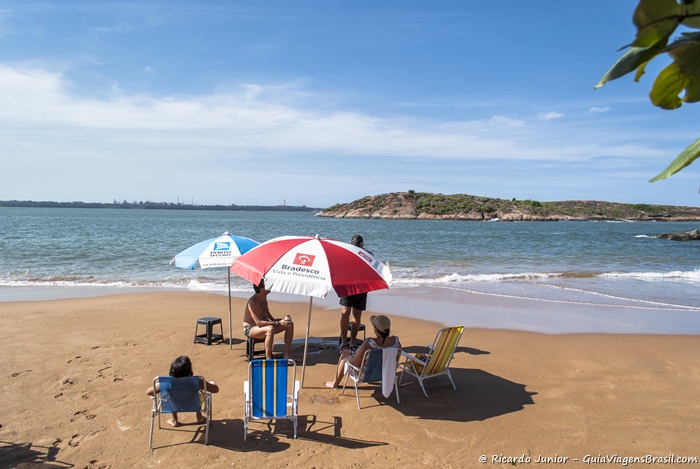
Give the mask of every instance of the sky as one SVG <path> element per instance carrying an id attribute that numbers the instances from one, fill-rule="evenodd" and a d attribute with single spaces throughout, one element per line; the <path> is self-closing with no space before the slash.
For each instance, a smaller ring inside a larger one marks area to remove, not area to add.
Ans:
<path id="1" fill-rule="evenodd" d="M 699 135 L 697 104 L 666 112 L 651 105 L 647 97 L 655 76 L 670 61 L 664 55 L 653 61 L 638 84 L 628 75 L 594 91 L 593 87 L 635 37 L 631 19 L 637 0 L 536 1 L 398 0 L 284 0 L 196 1 L 0 0 L 0 200 L 111 202 L 115 200 L 248 205 L 303 205 L 322 208 L 372 195 L 409 190 L 543 201 L 584 200 L 699 206 L 700 162 L 666 180 L 648 183 Z"/>

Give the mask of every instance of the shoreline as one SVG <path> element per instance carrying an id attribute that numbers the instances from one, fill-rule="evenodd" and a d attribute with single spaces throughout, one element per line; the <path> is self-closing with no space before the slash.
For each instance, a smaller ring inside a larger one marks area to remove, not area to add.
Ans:
<path id="1" fill-rule="evenodd" d="M 522 331 L 550 334 L 599 333 L 625 334 L 700 335 L 700 310 L 693 307 L 685 308 L 656 306 L 648 307 L 608 304 L 590 304 L 538 298 L 525 298 L 442 287 L 424 287 L 401 287 L 371 292 L 368 298 L 368 314 L 380 313 L 420 320 L 434 320 L 445 326 L 463 324 L 468 327 Z M 32 287 L 26 286 L 14 287 L 0 286 L 0 304 L 7 302 L 24 302 L 61 300 L 147 293 L 200 294 L 210 294 L 225 298 L 227 293 L 170 288 L 138 287 L 75 287 L 53 286 Z M 309 297 L 272 292 L 270 298 L 271 302 L 309 304 Z M 337 295 L 332 292 L 325 298 L 313 298 L 313 307 L 328 310 L 339 310 Z M 232 291 L 232 299 L 245 299 L 253 293 Z"/>
<path id="2" fill-rule="evenodd" d="M 664 456 L 699 457 L 696 438 L 700 429 L 700 375 L 697 363 L 700 343 L 695 336 L 635 334 L 548 334 L 467 327 L 451 366 L 457 390 L 443 376 L 425 383 L 430 396 L 426 398 L 416 383 L 400 388 L 400 404 L 393 395 L 385 399 L 375 386 L 360 386 L 362 409 L 358 410 L 352 386 L 341 396 L 340 390 L 325 389 L 323 383 L 334 375 L 338 353 L 334 348 L 320 348 L 309 355 L 305 385 L 300 394 L 298 439 L 292 440 L 290 423 L 252 423 L 247 443 L 243 441 L 243 384 L 248 372 L 240 320 L 245 300 L 233 298 L 233 341 L 209 346 L 193 343 L 194 322 L 199 316 L 226 316 L 227 298 L 214 293 L 152 292 L 89 298 L 0 303 L 0 318 L 4 326 L 0 336 L 0 372 L 5 379 L 4 394 L 10 403 L 0 419 L 0 454 L 10 467 L 42 463 L 58 467 L 228 467 L 251 463 L 278 466 L 342 468 L 349 458 L 360 467 L 462 467 L 479 465 L 480 458 L 529 456 L 531 460 L 556 455 L 581 463 L 586 455 Z M 155 375 L 165 374 L 173 357 L 190 355 L 196 373 L 216 381 L 222 391 L 213 396 L 214 410 L 208 447 L 196 426 L 155 430 L 155 452 L 149 450 L 150 401 L 144 392 Z M 441 324 L 392 315 L 392 334 L 398 335 L 405 350 L 414 354 L 432 341 Z M 331 338 L 337 336 L 339 312 L 314 304 L 310 337 Z M 297 326 L 294 338 L 303 338 L 309 303 L 269 301 L 274 315 L 291 313 Z M 297 356 L 304 348 L 298 340 L 291 351 Z"/>

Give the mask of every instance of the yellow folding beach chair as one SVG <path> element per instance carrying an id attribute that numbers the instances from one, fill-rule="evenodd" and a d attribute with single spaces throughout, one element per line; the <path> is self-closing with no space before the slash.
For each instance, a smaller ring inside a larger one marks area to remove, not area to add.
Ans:
<path id="1" fill-rule="evenodd" d="M 428 345 L 428 352 L 414 355 L 402 351 L 402 355 L 405 360 L 400 364 L 401 372 L 399 379 L 399 385 L 404 386 L 413 382 L 402 383 L 403 377 L 405 373 L 414 376 L 418 381 L 426 397 L 428 397 L 423 381 L 437 376 L 446 375 L 450 380 L 455 390 L 457 389 L 450 373 L 449 366 L 462 335 L 465 326 L 462 325 L 443 329 L 438 332 L 432 345 Z"/>

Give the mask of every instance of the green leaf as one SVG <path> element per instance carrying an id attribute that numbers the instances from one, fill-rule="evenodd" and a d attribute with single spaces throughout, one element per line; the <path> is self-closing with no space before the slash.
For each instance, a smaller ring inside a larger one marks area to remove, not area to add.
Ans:
<path id="1" fill-rule="evenodd" d="M 696 29 L 700 28 L 700 1 L 692 0 L 684 0 L 683 5 L 685 12 L 686 17 L 682 22 L 683 25 L 687 27 Z"/>
<path id="2" fill-rule="evenodd" d="M 653 85 L 650 94 L 650 99 L 655 106 L 670 110 L 679 108 L 683 102 L 695 102 L 700 101 L 700 33 L 684 33 L 682 36 L 664 49 L 675 60 L 660 72 Z"/>
<path id="3" fill-rule="evenodd" d="M 640 0 L 640 1 L 633 15 L 633 22 L 637 29 L 637 34 L 632 45 L 634 47 L 649 47 L 662 41 L 665 42 L 675 30 L 681 20 L 685 15 L 685 10 L 684 5 L 679 4 L 677 0 Z"/>
<path id="4" fill-rule="evenodd" d="M 700 33 L 683 33 L 680 38 L 676 40 L 665 49 L 675 60 L 679 73 L 685 77 L 686 81 L 684 88 L 685 90 L 685 95 L 682 100 L 689 103 L 700 101 Z"/>
<path id="5" fill-rule="evenodd" d="M 648 182 L 655 182 L 659 180 L 665 179 L 681 170 L 689 165 L 700 156 L 700 138 L 690 145 L 674 159 L 674 161 L 663 171 Z"/>
<path id="6" fill-rule="evenodd" d="M 644 74 L 645 73 L 646 65 L 650 62 L 646 62 L 642 64 L 636 69 L 636 71 L 634 79 L 635 82 L 639 82 L 641 78 Z"/>
<path id="7" fill-rule="evenodd" d="M 650 92 L 649 97 L 654 105 L 663 109 L 669 110 L 678 109 L 682 104 L 682 100 L 678 97 L 686 86 L 687 80 L 685 76 L 681 74 L 676 63 L 674 61 L 661 71 L 657 77 Z"/>
<path id="8" fill-rule="evenodd" d="M 621 77 L 641 67 L 642 67 L 641 73 L 643 73 L 643 68 L 645 64 L 659 54 L 666 46 L 666 41 L 647 47 L 632 47 L 620 57 L 616 63 L 611 67 L 594 87 L 594 89 L 600 88 L 606 83 Z"/>
<path id="9" fill-rule="evenodd" d="M 598 88 L 611 81 L 636 70 L 634 81 L 639 81 L 645 72 L 647 63 L 662 53 L 668 53 L 674 61 L 659 73 L 650 92 L 650 98 L 653 104 L 664 109 L 676 109 L 686 102 L 691 103 L 700 101 L 700 33 L 683 33 L 670 44 L 668 42 L 679 25 L 689 28 L 700 29 L 700 0 L 640 0 L 633 16 L 633 21 L 638 33 L 630 47 L 605 74 L 594 88 Z M 662 172 L 649 181 L 653 182 L 667 178 L 689 165 L 700 156 L 700 138 L 690 145 Z"/>

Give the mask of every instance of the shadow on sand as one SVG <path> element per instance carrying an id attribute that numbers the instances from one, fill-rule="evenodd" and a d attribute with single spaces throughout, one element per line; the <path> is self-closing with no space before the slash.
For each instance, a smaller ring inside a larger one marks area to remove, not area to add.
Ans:
<path id="1" fill-rule="evenodd" d="M 379 385 L 370 385 L 360 386 L 360 395 L 362 408 L 378 405 L 389 405 L 406 415 L 428 420 L 479 421 L 522 410 L 525 406 L 534 404 L 533 397 L 536 393 L 526 391 L 526 386 L 478 369 L 466 369 L 451 367 L 451 373 L 457 387 L 455 391 L 446 376 L 439 376 L 423 381 L 429 397 L 425 396 L 417 382 L 410 382 L 414 379 L 409 375 L 404 376 L 403 383 L 410 383 L 399 387 L 401 403 L 397 403 L 394 393 L 387 399 L 382 396 Z M 337 351 L 325 350 L 310 356 L 306 366 L 312 366 L 317 363 L 337 363 Z M 458 347 L 455 354 L 466 353 L 472 355 L 486 355 L 490 352 L 468 347 Z M 405 347 L 404 351 L 411 353 L 426 351 L 426 347 Z M 354 398 L 352 386 L 345 394 L 345 398 Z"/>
<path id="2" fill-rule="evenodd" d="M 293 439 L 293 426 L 290 420 L 279 420 L 250 422 L 247 441 L 243 441 L 243 421 L 239 419 L 227 419 L 225 420 L 212 421 L 209 444 L 225 449 L 240 452 L 262 452 L 274 453 L 287 450 L 291 446 Z M 331 421 L 318 420 L 316 415 L 298 415 L 298 440 L 305 440 L 352 449 L 386 445 L 388 443 L 342 437 L 342 418 L 337 416 Z"/>
<path id="3" fill-rule="evenodd" d="M 30 443 L 13 443 L 4 441 L 0 441 L 0 459 L 2 467 L 15 467 L 21 464 L 27 464 L 33 467 L 62 468 L 69 468 L 74 466 L 70 463 L 62 462 L 56 459 L 60 448 L 52 446 L 41 446 Z"/>
<path id="4" fill-rule="evenodd" d="M 423 381 L 429 397 L 425 396 L 417 382 L 411 382 L 410 376 L 404 376 L 403 382 L 409 384 L 399 387 L 401 403 L 397 404 L 393 395 L 387 400 L 377 391 L 373 395 L 408 416 L 412 416 L 423 419 L 460 421 L 458 422 L 479 421 L 523 410 L 525 406 L 534 404 L 532 397 L 538 393 L 525 391 L 526 385 L 513 382 L 478 369 L 467 369 L 451 368 L 451 373 L 458 390 L 454 390 L 447 376 L 440 376 Z"/>

